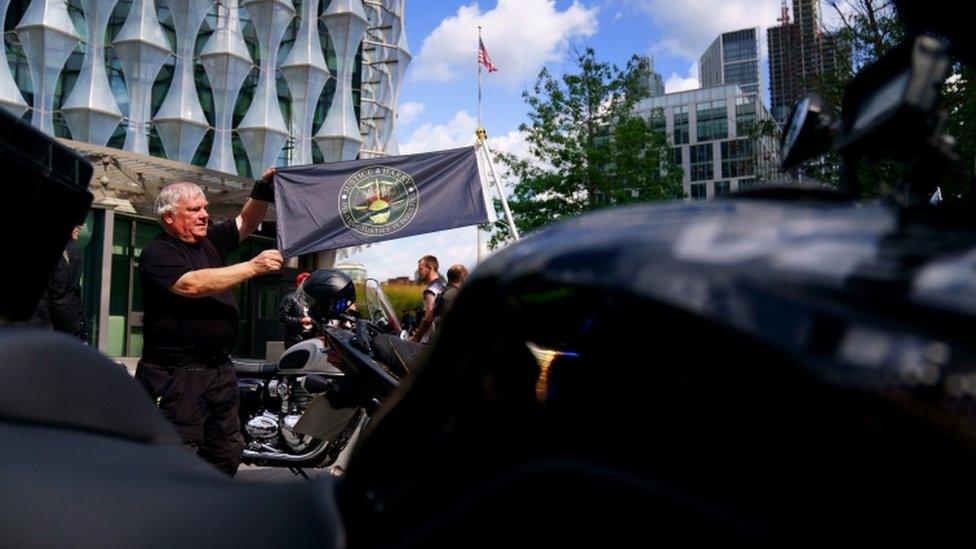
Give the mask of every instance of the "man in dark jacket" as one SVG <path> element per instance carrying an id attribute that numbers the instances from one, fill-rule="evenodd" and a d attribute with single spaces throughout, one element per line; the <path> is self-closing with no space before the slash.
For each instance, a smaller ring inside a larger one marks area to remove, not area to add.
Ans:
<path id="1" fill-rule="evenodd" d="M 83 253 L 77 242 L 83 226 L 79 225 L 72 230 L 70 239 L 36 308 L 30 324 L 49 328 L 72 335 L 85 343 L 90 339 L 82 307 L 80 281 L 83 269 Z"/>
<path id="2" fill-rule="evenodd" d="M 286 295 L 279 306 L 278 319 L 285 326 L 284 345 L 286 349 L 304 340 L 309 339 L 315 336 L 312 319 L 308 316 L 307 307 L 301 298 L 301 285 L 311 274 L 307 272 L 302 272 L 295 278 L 296 290 Z"/>
<path id="3" fill-rule="evenodd" d="M 453 305 L 460 291 L 461 286 L 470 273 L 465 266 L 460 264 L 455 264 L 447 271 L 448 283 L 435 299 L 434 310 L 434 321 L 431 330 L 435 331 L 439 326 L 447 312 Z"/>

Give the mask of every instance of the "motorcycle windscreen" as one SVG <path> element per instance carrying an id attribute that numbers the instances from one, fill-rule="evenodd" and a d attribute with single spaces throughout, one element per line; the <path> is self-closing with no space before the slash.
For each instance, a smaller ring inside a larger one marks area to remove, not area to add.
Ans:
<path id="1" fill-rule="evenodd" d="M 307 435 L 321 440 L 332 441 L 336 439 L 356 413 L 356 408 L 345 408 L 341 409 L 333 407 L 323 395 L 318 395 L 311 402 L 295 426 L 294 431 L 302 435 Z"/>

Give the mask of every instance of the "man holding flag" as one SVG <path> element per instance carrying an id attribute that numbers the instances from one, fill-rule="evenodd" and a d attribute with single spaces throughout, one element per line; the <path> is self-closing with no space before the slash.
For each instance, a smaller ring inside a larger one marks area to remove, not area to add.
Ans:
<path id="1" fill-rule="evenodd" d="M 405 237 L 495 221 L 495 213 L 482 170 L 487 169 L 497 190 L 511 232 L 517 240 L 518 235 L 481 131 L 477 146 L 409 155 L 393 156 L 278 168 L 274 175 L 276 201 L 278 248 L 287 257 Z M 498 71 L 481 41 L 479 29 L 478 75 L 483 67 L 492 72 Z M 479 128 L 481 86 L 479 77 Z"/>

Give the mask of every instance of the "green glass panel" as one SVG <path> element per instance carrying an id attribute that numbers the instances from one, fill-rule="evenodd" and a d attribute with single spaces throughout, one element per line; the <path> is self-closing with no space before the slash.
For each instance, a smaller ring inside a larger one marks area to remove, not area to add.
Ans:
<path id="1" fill-rule="evenodd" d="M 279 302 L 277 289 L 263 289 L 258 294 L 258 300 L 256 316 L 258 320 L 274 320 L 277 316 L 277 311 Z"/>
<path id="2" fill-rule="evenodd" d="M 107 355 L 115 357 L 124 356 L 124 348 L 125 320 L 124 316 L 110 315 L 109 321 Z"/>
<path id="3" fill-rule="evenodd" d="M 143 347 L 143 330 L 141 326 L 134 326 L 131 330 L 128 348 L 128 356 L 141 356 Z"/>

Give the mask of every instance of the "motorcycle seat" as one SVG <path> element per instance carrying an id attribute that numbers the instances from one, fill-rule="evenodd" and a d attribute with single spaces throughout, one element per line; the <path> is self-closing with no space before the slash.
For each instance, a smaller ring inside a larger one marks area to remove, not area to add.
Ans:
<path id="1" fill-rule="evenodd" d="M 0 443 L 4 449 L 3 465 L 0 469 L 0 529 L 4 547 L 72 547 L 79 548 L 130 547 L 151 548 L 200 547 L 237 549 L 271 547 L 333 548 L 341 546 L 344 531 L 334 497 L 334 481 L 327 476 L 310 482 L 260 483 L 231 480 L 179 445 L 155 445 L 86 432 L 4 422 L 0 421 Z"/>
<path id="2" fill-rule="evenodd" d="M 95 350 L 66 335 L 46 330 L 23 328 L 0 329 L 0 373 L 5 381 L 0 384 L 0 420 L 52 427 L 58 427 L 98 433 L 115 437 L 156 444 L 180 444 L 180 439 L 172 426 L 159 414 L 148 395 L 123 368 Z"/>
<path id="3" fill-rule="evenodd" d="M 341 546 L 345 534 L 334 497 L 332 478 L 289 484 L 259 484 L 233 481 L 184 448 L 175 430 L 159 413 L 143 389 L 123 369 L 98 352 L 65 335 L 38 329 L 9 328 L 0 330 L 0 446 L 4 449 L 0 476 L 0 529 L 3 547 L 131 547 L 154 548 L 187 547 L 235 548 L 280 546 L 329 548 Z"/>
<path id="4" fill-rule="evenodd" d="M 277 372 L 278 368 L 276 363 L 258 359 L 250 359 L 232 358 L 235 369 L 238 374 L 254 375 L 271 374 Z"/>
<path id="5" fill-rule="evenodd" d="M 395 336 L 387 334 L 379 334 L 373 338 L 372 342 L 375 358 L 390 368 L 393 374 L 401 378 L 420 364 L 422 353 L 427 346 L 421 344 L 401 339 Z"/>

